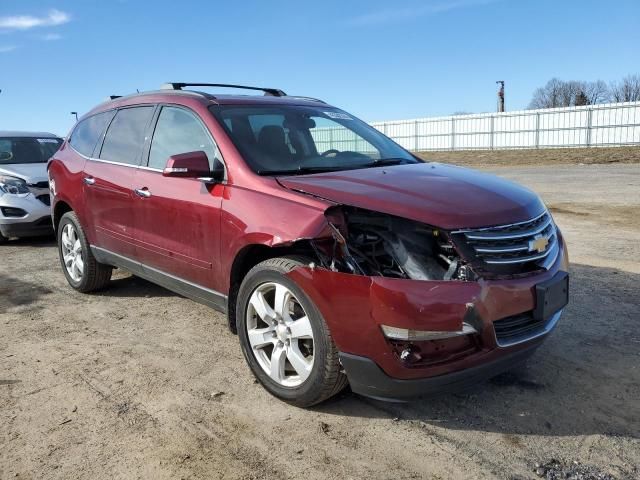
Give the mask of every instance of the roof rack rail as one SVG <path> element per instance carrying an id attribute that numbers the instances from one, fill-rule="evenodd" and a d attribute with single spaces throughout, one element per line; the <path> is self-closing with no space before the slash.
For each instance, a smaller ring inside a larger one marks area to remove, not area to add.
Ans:
<path id="1" fill-rule="evenodd" d="M 262 91 L 267 95 L 280 97 L 281 96 L 286 96 L 286 93 L 279 89 L 247 86 L 231 84 L 198 83 L 169 82 L 162 85 L 160 89 L 167 90 L 182 90 L 183 87 L 219 87 L 243 89 Z"/>
<path id="2" fill-rule="evenodd" d="M 317 98 L 306 96 L 300 96 L 294 95 L 296 96 L 289 96 L 289 98 L 313 101 L 325 104 L 328 103 L 323 100 Z"/>
<path id="3" fill-rule="evenodd" d="M 110 100 L 112 100 L 117 99 L 123 97 L 120 95 L 111 95 L 107 98 Z"/>

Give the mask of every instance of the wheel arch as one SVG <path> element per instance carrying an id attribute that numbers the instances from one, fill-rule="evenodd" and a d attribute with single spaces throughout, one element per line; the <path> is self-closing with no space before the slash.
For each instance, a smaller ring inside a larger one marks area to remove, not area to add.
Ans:
<path id="1" fill-rule="evenodd" d="M 70 205 L 70 204 L 63 200 L 60 200 L 55 203 L 52 213 L 53 227 L 55 232 L 57 233 L 58 223 L 59 225 L 60 220 L 64 214 L 73 210 Z"/>
<path id="2" fill-rule="evenodd" d="M 246 275 L 253 267 L 262 262 L 269 259 L 278 257 L 294 255 L 300 255 L 315 259 L 315 254 L 310 240 L 303 239 L 284 246 L 271 246 L 263 244 L 248 244 L 238 251 L 231 266 L 229 277 L 229 287 L 227 315 L 227 319 L 229 328 L 233 333 L 237 334 L 235 318 L 237 295 L 241 284 Z"/>

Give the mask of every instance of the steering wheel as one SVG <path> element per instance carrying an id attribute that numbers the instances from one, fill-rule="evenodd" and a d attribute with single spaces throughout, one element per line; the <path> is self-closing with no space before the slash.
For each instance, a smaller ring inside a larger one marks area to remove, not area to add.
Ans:
<path id="1" fill-rule="evenodd" d="M 341 152 L 335 149 L 329 149 L 321 154 L 321 157 L 325 157 L 331 154 L 337 155 Z"/>

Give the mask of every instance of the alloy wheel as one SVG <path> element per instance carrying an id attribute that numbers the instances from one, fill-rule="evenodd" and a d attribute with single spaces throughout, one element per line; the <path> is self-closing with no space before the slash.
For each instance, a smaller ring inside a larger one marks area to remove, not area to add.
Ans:
<path id="1" fill-rule="evenodd" d="M 75 282 L 80 282 L 82 279 L 84 271 L 84 263 L 82 255 L 82 246 L 75 227 L 72 223 L 67 223 L 63 228 L 61 236 L 61 246 L 64 265 L 71 279 Z"/>
<path id="2" fill-rule="evenodd" d="M 269 282 L 257 286 L 251 295 L 246 315 L 246 326 L 250 345 L 254 356 L 261 368 L 269 375 L 272 380 L 285 387 L 298 387 L 311 375 L 314 359 L 314 342 L 311 322 L 304 309 L 291 290 L 279 283 Z"/>

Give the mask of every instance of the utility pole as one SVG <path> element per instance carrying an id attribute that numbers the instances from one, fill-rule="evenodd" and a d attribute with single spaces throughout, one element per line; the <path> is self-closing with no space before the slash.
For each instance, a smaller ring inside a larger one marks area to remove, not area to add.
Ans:
<path id="1" fill-rule="evenodd" d="M 75 116 L 76 124 L 78 120 L 78 113 L 74 111 L 73 111 L 71 112 L 70 113 L 70 114 Z"/>
<path id="2" fill-rule="evenodd" d="M 505 85 L 505 81 L 496 81 L 496 84 L 499 84 L 500 86 L 498 93 L 497 108 L 497 112 L 501 113 L 505 111 L 505 90 L 504 92 Z"/>

